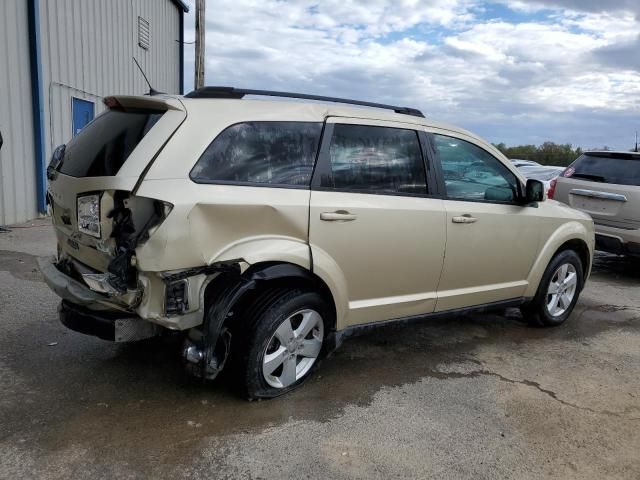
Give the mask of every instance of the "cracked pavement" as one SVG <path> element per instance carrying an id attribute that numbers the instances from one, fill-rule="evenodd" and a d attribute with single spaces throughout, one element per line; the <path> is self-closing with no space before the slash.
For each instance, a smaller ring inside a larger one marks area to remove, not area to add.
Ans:
<path id="1" fill-rule="evenodd" d="M 235 397 L 223 379 L 207 386 L 188 380 L 181 371 L 179 340 L 166 339 L 119 346 L 65 330 L 57 321 L 55 295 L 42 283 L 34 262 L 37 256 L 54 252 L 53 234 L 45 221 L 0 234 L 0 320 L 4 330 L 0 338 L 0 478 L 298 478 L 598 478 L 640 479 L 640 262 L 598 254 L 591 280 L 569 322 L 556 329 L 529 328 L 516 310 L 465 316 L 399 328 L 389 327 L 346 341 L 303 388 L 281 399 L 250 403 Z"/>

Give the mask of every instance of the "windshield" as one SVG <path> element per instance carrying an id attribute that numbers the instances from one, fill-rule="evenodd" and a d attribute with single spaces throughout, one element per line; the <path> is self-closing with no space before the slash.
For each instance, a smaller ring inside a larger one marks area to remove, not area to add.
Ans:
<path id="1" fill-rule="evenodd" d="M 110 110 L 97 117 L 66 145 L 59 171 L 63 174 L 75 177 L 84 177 L 115 176 L 129 156 L 140 142 L 162 115 L 160 111 L 143 111 L 127 112 Z"/>
<path id="2" fill-rule="evenodd" d="M 613 154 L 601 153 L 596 154 L 585 154 L 578 158 L 571 166 L 574 171 L 570 176 L 577 178 L 581 178 L 592 181 L 624 185 L 629 185 L 640 186 L 640 156 L 636 155 L 620 153 Z"/>

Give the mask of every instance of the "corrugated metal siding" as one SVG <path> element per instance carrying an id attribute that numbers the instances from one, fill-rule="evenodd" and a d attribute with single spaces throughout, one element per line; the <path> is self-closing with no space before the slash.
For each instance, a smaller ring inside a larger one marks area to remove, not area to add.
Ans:
<path id="1" fill-rule="evenodd" d="M 169 93 L 179 93 L 179 11 L 171 0 L 39 0 L 45 131 L 45 154 L 47 159 L 56 145 L 67 142 L 72 136 L 72 97 L 94 101 L 96 115 L 103 110 L 102 97 L 113 94 L 141 94 L 149 90 L 131 58 L 137 58 L 155 88 Z M 20 222 L 37 216 L 37 201 L 29 58 L 27 0 L 0 0 L 0 127 L 4 140 L 0 155 L 0 225 Z M 150 47 L 147 51 L 138 45 L 138 15 L 149 22 Z"/>
<path id="2" fill-rule="evenodd" d="M 168 0 L 40 0 L 42 50 L 46 135 L 46 154 L 48 159 L 54 147 L 68 141 L 72 135 L 72 97 L 94 101 L 96 115 L 103 110 L 102 97 L 114 94 L 143 94 L 149 90 L 132 59 L 135 55 L 155 89 L 169 93 L 179 93 L 179 26 L 179 11 L 175 4 Z M 147 51 L 138 45 L 138 15 L 148 21 L 150 26 L 150 46 Z"/>
<path id="3" fill-rule="evenodd" d="M 1 0 L 0 5 L 0 129 L 5 143 L 0 150 L 0 225 L 16 223 L 37 216 L 37 199 L 36 192 L 34 142 L 32 124 L 32 117 L 27 10 L 27 2 L 23 0 Z"/>

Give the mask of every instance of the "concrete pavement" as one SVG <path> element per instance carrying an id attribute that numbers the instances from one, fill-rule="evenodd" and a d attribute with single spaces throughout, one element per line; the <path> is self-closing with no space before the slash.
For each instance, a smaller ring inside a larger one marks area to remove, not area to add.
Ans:
<path id="1" fill-rule="evenodd" d="M 31 227 L 0 234 L 0 429 L 0 478 L 361 478 L 640 478 L 640 263 L 599 254 L 594 273 L 571 319 L 558 329 L 535 329 L 524 325 L 517 310 L 428 322 L 403 328 L 386 328 L 346 342 L 302 388 L 283 398 L 251 403 L 236 397 L 222 380 L 207 386 L 188 380 L 181 371 L 179 340 L 164 339 L 119 346 L 68 331 L 57 322 L 57 298 L 42 282 L 34 260 L 56 249 L 50 227 L 42 220 Z"/>

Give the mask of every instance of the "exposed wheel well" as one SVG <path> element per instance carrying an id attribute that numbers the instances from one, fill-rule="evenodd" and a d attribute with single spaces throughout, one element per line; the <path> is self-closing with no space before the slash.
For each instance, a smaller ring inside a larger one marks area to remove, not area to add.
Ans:
<path id="1" fill-rule="evenodd" d="M 574 239 L 566 242 L 556 251 L 556 255 L 562 251 L 571 250 L 575 251 L 578 255 L 581 261 L 583 268 L 583 273 L 584 277 L 583 280 L 586 280 L 589 270 L 591 261 L 591 257 L 589 249 L 587 245 L 583 240 L 578 239 Z"/>
<path id="2" fill-rule="evenodd" d="M 261 301 L 268 292 L 276 290 L 301 289 L 316 292 L 327 302 L 331 316 L 326 323 L 330 331 L 336 329 L 336 307 L 333 297 L 329 288 L 321 278 L 309 271 L 292 264 L 282 263 L 266 262 L 259 264 L 254 264 L 240 277 L 230 274 L 221 274 L 209 283 L 205 290 L 205 313 L 209 308 L 212 302 L 221 301 L 220 294 L 224 295 L 226 286 L 251 278 L 255 280 L 255 285 L 238 299 L 233 308 L 234 313 L 239 313 L 247 310 L 255 301 Z M 262 278 L 255 273 L 277 265 L 290 265 L 294 268 L 291 275 L 275 278 Z"/>

